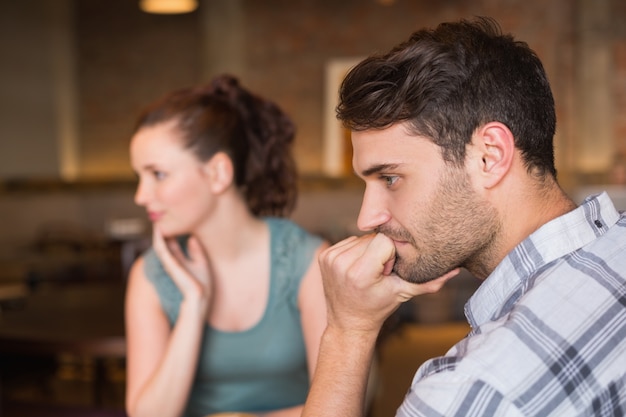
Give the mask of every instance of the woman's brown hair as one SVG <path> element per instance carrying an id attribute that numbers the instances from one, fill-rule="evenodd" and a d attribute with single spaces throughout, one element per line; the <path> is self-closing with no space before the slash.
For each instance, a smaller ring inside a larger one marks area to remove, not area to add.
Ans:
<path id="1" fill-rule="evenodd" d="M 135 129 L 175 120 L 186 149 L 190 149 L 201 161 L 207 161 L 218 152 L 224 152 L 231 158 L 235 173 L 235 183 L 242 192 L 252 213 L 256 215 L 277 216 L 286 216 L 293 210 L 297 196 L 297 171 L 291 148 L 295 135 L 295 124 L 276 104 L 253 93 L 242 87 L 235 77 L 223 75 L 213 79 L 209 85 L 176 90 L 148 106 L 139 116 Z"/>

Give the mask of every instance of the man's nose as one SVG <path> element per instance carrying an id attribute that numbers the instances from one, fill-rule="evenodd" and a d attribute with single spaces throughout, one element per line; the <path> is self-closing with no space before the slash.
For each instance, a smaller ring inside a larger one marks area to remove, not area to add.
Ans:
<path id="1" fill-rule="evenodd" d="M 372 192 L 370 192 L 366 189 L 357 221 L 357 225 L 360 230 L 366 232 L 372 231 L 381 225 L 384 224 L 390 220 L 391 216 L 386 207 L 385 200 L 381 197 Z"/>

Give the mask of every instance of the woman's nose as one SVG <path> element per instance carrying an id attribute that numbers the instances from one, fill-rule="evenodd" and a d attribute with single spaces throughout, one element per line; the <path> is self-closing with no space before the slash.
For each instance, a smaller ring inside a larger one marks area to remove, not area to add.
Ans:
<path id="1" fill-rule="evenodd" d="M 384 200 L 381 196 L 378 196 L 366 189 L 357 221 L 357 225 L 360 230 L 366 232 L 375 230 L 379 226 L 388 222 L 391 216 L 385 205 Z"/>
<path id="2" fill-rule="evenodd" d="M 136 205 L 143 206 L 147 205 L 147 201 L 148 197 L 147 192 L 148 191 L 145 182 L 140 179 L 138 183 L 136 191 L 134 197 L 134 201 Z"/>

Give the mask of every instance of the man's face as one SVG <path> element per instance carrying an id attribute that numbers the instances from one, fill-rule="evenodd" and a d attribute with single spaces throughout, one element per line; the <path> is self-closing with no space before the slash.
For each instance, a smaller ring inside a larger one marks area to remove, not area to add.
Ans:
<path id="1" fill-rule="evenodd" d="M 496 211 L 474 191 L 470 178 L 463 167 L 458 168 L 444 162 L 439 147 L 426 138 L 408 134 L 404 124 L 397 124 L 385 129 L 352 132 L 354 170 L 365 182 L 366 186 L 358 222 L 360 230 L 381 232 L 393 240 L 396 251 L 395 272 L 405 280 L 418 283 L 429 281 L 456 267 L 475 262 L 477 258 L 490 248 L 499 229 Z"/>

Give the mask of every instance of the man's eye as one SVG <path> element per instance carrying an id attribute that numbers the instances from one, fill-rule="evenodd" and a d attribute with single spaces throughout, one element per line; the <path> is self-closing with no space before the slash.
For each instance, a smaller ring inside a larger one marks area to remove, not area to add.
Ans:
<path id="1" fill-rule="evenodd" d="M 382 180 L 385 182 L 387 187 L 390 187 L 394 185 L 398 178 L 397 176 L 381 176 Z"/>

